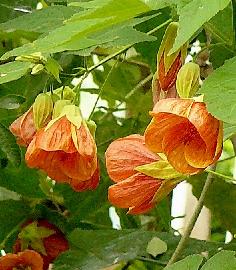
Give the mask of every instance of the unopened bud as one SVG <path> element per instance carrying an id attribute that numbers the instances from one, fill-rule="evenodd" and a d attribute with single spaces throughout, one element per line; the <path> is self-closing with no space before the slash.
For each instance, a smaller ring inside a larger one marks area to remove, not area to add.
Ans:
<path id="1" fill-rule="evenodd" d="M 31 74 L 34 75 L 38 74 L 44 69 L 44 65 L 40 64 L 35 64 L 32 69 Z"/>
<path id="2" fill-rule="evenodd" d="M 182 66 L 182 67 L 179 71 L 178 75 L 177 76 L 176 86 L 178 93 L 181 98 L 189 98 L 194 96 L 197 91 L 199 87 L 200 75 L 200 69 L 198 65 L 194 63 L 190 62 Z"/>
<path id="3" fill-rule="evenodd" d="M 157 59 L 157 65 L 158 75 L 160 86 L 163 91 L 167 91 L 174 85 L 176 80 L 177 74 L 179 70 L 183 64 L 187 54 L 187 49 L 188 45 L 187 43 L 183 45 L 180 49 L 173 53 L 169 54 L 169 53 L 173 46 L 177 33 L 179 25 L 177 22 L 171 22 L 167 28 L 158 52 Z"/>
<path id="4" fill-rule="evenodd" d="M 52 114 L 53 108 L 53 102 L 51 96 L 48 95 L 44 93 L 42 93 L 37 96 L 33 105 L 33 116 L 34 122 L 36 129 L 39 129 L 45 126 L 50 119 Z"/>
<path id="5" fill-rule="evenodd" d="M 75 97 L 76 93 L 68 86 L 64 86 L 66 87 L 61 87 L 57 89 L 56 88 L 53 92 L 58 95 L 63 99 L 70 100 L 72 101 Z"/>

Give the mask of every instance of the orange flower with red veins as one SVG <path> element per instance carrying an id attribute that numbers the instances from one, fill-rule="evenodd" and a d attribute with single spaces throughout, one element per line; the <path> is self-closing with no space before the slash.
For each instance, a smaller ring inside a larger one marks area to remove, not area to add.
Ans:
<path id="1" fill-rule="evenodd" d="M 29 221 L 24 224 L 22 230 L 19 234 L 16 242 L 13 247 L 14 252 L 16 253 L 25 249 L 25 248 L 36 251 L 42 256 L 43 262 L 43 269 L 46 270 L 48 269 L 50 263 L 51 263 L 63 252 L 69 249 L 69 245 L 66 239 L 64 234 L 54 225 L 50 223 L 46 220 L 40 220 L 36 222 Z"/>
<path id="2" fill-rule="evenodd" d="M 148 150 L 144 142 L 144 137 L 139 135 L 131 135 L 126 137 L 116 140 L 110 144 L 106 152 L 106 165 L 109 176 L 116 184 L 109 187 L 108 193 L 109 201 L 116 206 L 122 208 L 129 208 L 129 214 L 138 214 L 147 212 L 154 207 L 155 203 L 153 199 L 156 193 L 162 184 L 162 180 L 148 176 L 135 170 L 136 167 L 158 161 L 160 157 Z"/>
<path id="3" fill-rule="evenodd" d="M 35 127 L 33 117 L 33 111 L 32 106 L 30 109 L 12 123 L 9 128 L 13 135 L 17 137 L 17 143 L 22 146 L 28 146 L 32 140 L 36 132 L 36 128 Z"/>
<path id="4" fill-rule="evenodd" d="M 0 257 L 0 270 L 13 270 L 17 269 L 26 270 L 43 270 L 43 260 L 41 256 L 37 252 L 30 250 L 26 250 L 22 252 L 20 252 L 17 254 L 12 254 L 10 253 L 4 256 Z"/>
<path id="5" fill-rule="evenodd" d="M 91 180 L 98 166 L 97 157 L 97 151 L 95 141 L 86 124 L 81 117 L 79 108 L 73 105 L 66 105 L 62 110 L 61 114 L 56 118 L 50 121 L 46 127 L 41 129 L 35 134 L 34 138 L 28 147 L 25 157 L 27 165 L 31 168 L 36 168 L 41 169 L 46 172 L 49 177 L 59 182 L 72 183 L 72 187 L 74 187 L 79 183 L 85 181 L 92 181 L 92 186 L 95 186 L 93 181 Z M 87 186 L 88 189 L 93 187 Z"/>
<path id="6" fill-rule="evenodd" d="M 190 99 L 166 99 L 156 103 L 152 112 L 150 113 L 153 118 L 145 132 L 145 142 L 147 147 L 152 151 L 156 153 L 164 153 L 166 156 L 168 161 L 174 168 L 177 171 L 184 174 L 196 174 L 215 162 L 220 157 L 222 150 L 222 144 L 223 136 L 222 123 L 214 117 L 207 111 L 206 106 L 203 102 L 196 102 Z"/>

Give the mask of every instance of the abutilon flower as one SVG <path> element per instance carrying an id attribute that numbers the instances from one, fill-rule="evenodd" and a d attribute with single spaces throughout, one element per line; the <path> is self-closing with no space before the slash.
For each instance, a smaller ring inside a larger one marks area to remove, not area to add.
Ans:
<path id="1" fill-rule="evenodd" d="M 168 161 L 174 168 L 177 171 L 184 174 L 195 174 L 201 171 L 218 160 L 222 151 L 222 138 L 223 136 L 222 123 L 214 117 L 207 111 L 205 103 L 201 102 L 196 102 L 191 99 L 176 99 L 167 99 L 157 102 L 152 112 L 150 113 L 153 118 L 145 132 L 145 144 L 150 150 L 156 153 L 164 153 L 166 156 Z"/>
<path id="2" fill-rule="evenodd" d="M 74 105 L 67 105 L 63 107 L 60 115 L 49 122 L 47 126 L 38 130 L 28 147 L 25 157 L 26 162 L 29 167 L 41 169 L 46 172 L 50 178 L 56 181 L 64 183 L 68 183 L 77 191 L 88 189 L 94 189 L 97 185 L 99 181 L 97 151 L 95 141 L 88 128 L 84 120 L 82 119 L 79 108 Z M 81 183 L 87 181 L 87 183 Z"/>
<path id="3" fill-rule="evenodd" d="M 109 187 L 108 194 L 109 201 L 114 205 L 121 208 L 129 208 L 128 214 L 137 214 L 144 213 L 152 209 L 156 203 L 155 198 L 164 180 L 153 178 L 137 171 L 136 167 L 161 160 L 159 156 L 153 153 L 145 146 L 144 137 L 139 135 L 131 135 L 126 137 L 118 139 L 111 143 L 106 152 L 106 163 L 107 171 L 110 177 L 116 184 Z M 165 193 L 166 195 L 173 189 L 176 184 L 172 184 L 174 185 Z"/>
<path id="4" fill-rule="evenodd" d="M 12 254 L 10 253 L 4 256 L 0 257 L 0 270 L 7 270 L 22 269 L 39 270 L 43 270 L 43 260 L 39 253 L 36 252 L 32 250 L 24 250 L 26 251 L 20 252 L 17 254 Z"/>
<path id="5" fill-rule="evenodd" d="M 17 143 L 22 146 L 28 146 L 29 144 L 32 140 L 36 132 L 36 128 L 34 123 L 33 114 L 33 108 L 31 107 L 30 109 L 12 123 L 9 128 L 13 135 L 17 137 Z"/>
<path id="6" fill-rule="evenodd" d="M 16 253 L 25 249 L 25 248 L 36 251 L 40 254 L 43 260 L 43 270 L 48 270 L 49 264 L 53 262 L 61 253 L 69 249 L 69 244 L 63 233 L 54 225 L 43 219 L 36 221 L 28 221 L 22 226 L 22 230 L 19 234 L 18 238 L 15 243 L 12 250 Z"/>

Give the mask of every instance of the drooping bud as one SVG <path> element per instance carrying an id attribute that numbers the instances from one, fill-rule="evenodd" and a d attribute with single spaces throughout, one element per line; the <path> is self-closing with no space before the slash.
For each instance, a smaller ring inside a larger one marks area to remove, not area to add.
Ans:
<path id="1" fill-rule="evenodd" d="M 187 54 L 187 48 L 188 44 L 187 43 L 183 45 L 180 49 L 173 53 L 169 54 L 169 53 L 173 46 L 177 33 L 179 25 L 177 22 L 171 22 L 167 28 L 158 52 L 157 59 L 157 64 L 158 78 L 160 86 L 163 91 L 167 91 L 174 85 L 176 80 L 177 74 L 179 70 L 183 64 Z"/>
<path id="2" fill-rule="evenodd" d="M 195 64 L 196 63 L 189 62 L 182 66 L 182 67 L 179 71 L 178 76 L 177 74 L 176 86 L 178 93 L 181 98 L 189 98 L 194 96 L 197 91 L 199 87 L 200 75 L 200 70 L 199 65 Z"/>
<path id="3" fill-rule="evenodd" d="M 34 122 L 36 129 L 39 129 L 46 125 L 49 120 L 50 120 L 53 110 L 53 102 L 51 96 L 46 94 L 47 93 L 42 93 L 37 96 L 33 105 L 33 116 Z"/>
<path id="4" fill-rule="evenodd" d="M 95 134 L 97 126 L 95 122 L 92 120 L 88 120 L 90 121 L 86 121 L 87 126 L 89 130 L 93 137 L 94 138 L 95 138 Z"/>

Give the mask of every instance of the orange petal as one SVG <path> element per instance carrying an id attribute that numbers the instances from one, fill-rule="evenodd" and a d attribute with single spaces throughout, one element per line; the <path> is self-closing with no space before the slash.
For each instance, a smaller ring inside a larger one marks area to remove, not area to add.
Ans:
<path id="1" fill-rule="evenodd" d="M 147 202 L 146 202 L 141 205 L 129 208 L 129 211 L 126 213 L 131 214 L 133 214 L 134 215 L 146 213 L 152 209 L 153 207 L 154 209 L 155 203 L 149 201 Z"/>
<path id="2" fill-rule="evenodd" d="M 191 123 L 188 122 L 182 123 L 174 127 L 167 133 L 165 135 L 162 143 L 163 151 L 166 155 L 168 160 L 173 167 L 179 172 L 185 174 L 190 174 L 198 172 L 200 170 L 189 165 L 185 157 L 184 153 L 185 149 L 185 145 L 190 141 L 191 141 L 191 136 L 195 136 L 194 137 L 198 135 L 196 130 Z M 192 131 L 193 132 L 189 133 L 189 128 L 191 132 Z"/>
<path id="3" fill-rule="evenodd" d="M 96 189 L 99 183 L 100 177 L 100 172 L 98 166 L 94 173 L 92 177 L 88 180 L 84 181 L 78 181 L 78 179 L 72 179 L 71 183 L 70 184 L 73 189 L 78 192 L 89 190 L 93 190 Z"/>
<path id="4" fill-rule="evenodd" d="M 31 270 L 42 270 L 43 268 L 43 260 L 41 256 L 36 252 L 32 250 L 25 250 L 25 251 L 18 253 L 19 258 L 21 262 L 22 266 L 27 266 L 31 267 Z"/>
<path id="5" fill-rule="evenodd" d="M 150 114 L 151 116 L 156 117 L 157 114 L 161 112 L 169 113 L 184 117 L 187 117 L 189 113 L 189 109 L 190 110 L 193 103 L 193 100 L 189 99 L 167 98 L 169 99 L 164 99 L 157 102 L 153 109 L 152 113 L 151 111 Z"/>
<path id="6" fill-rule="evenodd" d="M 33 119 L 33 111 L 31 107 L 30 109 L 12 123 L 9 128 L 13 135 L 17 137 L 17 143 L 20 145 L 24 146 L 28 146 L 36 132 L 36 131 Z"/>
<path id="7" fill-rule="evenodd" d="M 90 157 L 93 159 L 96 153 L 96 146 L 95 141 L 88 128 L 83 124 L 81 124 L 80 128 L 76 130 L 77 140 L 78 148 L 78 152 L 83 156 Z"/>
<path id="8" fill-rule="evenodd" d="M 173 114 L 167 113 L 158 113 L 148 126 L 145 132 L 145 142 L 147 147 L 154 152 L 159 153 L 163 152 L 162 143 L 164 137 L 166 133 L 170 133 L 168 132 L 175 126 L 181 123 L 186 123 L 189 121 L 188 120 L 182 117 Z"/>
<path id="9" fill-rule="evenodd" d="M 0 270 L 11 270 L 18 265 L 19 265 L 19 260 L 17 255 L 15 254 L 7 254 L 7 255 L 0 257 Z"/>
<path id="10" fill-rule="evenodd" d="M 178 72 L 182 65 L 181 58 L 181 51 L 178 56 L 176 58 L 168 71 L 166 73 L 164 62 L 164 53 L 162 54 L 159 65 L 158 72 L 161 89 L 165 91 L 169 90 L 175 83 L 177 75 Z"/>
<path id="11" fill-rule="evenodd" d="M 206 106 L 204 103 L 200 102 L 195 102 L 192 107 L 189 114 L 188 118 L 191 123 L 195 126 L 205 143 L 207 147 L 206 155 L 207 154 L 208 155 L 208 159 L 209 159 L 213 160 L 214 158 L 217 144 L 217 139 L 219 131 L 219 125 L 220 125 L 219 121 L 215 118 L 207 111 Z"/>
<path id="12" fill-rule="evenodd" d="M 61 150 L 65 152 L 70 153 L 77 152 L 77 151 L 74 145 L 71 134 L 71 124 L 65 116 L 64 116 L 60 118 L 55 122 L 47 129 L 42 129 L 37 132 L 36 147 L 42 149 L 46 151 L 56 151 Z"/>
<path id="13" fill-rule="evenodd" d="M 107 150 L 105 154 L 106 160 L 106 165 L 108 173 L 111 179 L 116 182 L 120 181 L 127 178 L 135 173 L 134 168 L 138 166 L 153 162 L 159 160 L 159 157 L 147 149 L 144 142 L 144 137 L 139 135 L 132 135 L 119 139 L 118 139 L 111 143 Z"/>
<path id="14" fill-rule="evenodd" d="M 153 197 L 160 186 L 162 181 L 153 178 L 145 175 L 141 173 L 136 173 L 125 180 L 118 183 L 109 187 L 108 194 L 108 198 L 111 203 L 121 208 L 131 208 L 141 206 L 145 208 L 144 204 L 148 204 L 152 201 Z"/>

